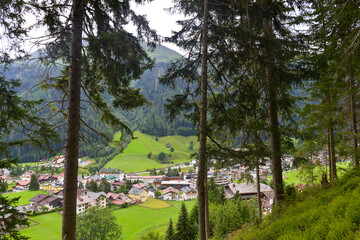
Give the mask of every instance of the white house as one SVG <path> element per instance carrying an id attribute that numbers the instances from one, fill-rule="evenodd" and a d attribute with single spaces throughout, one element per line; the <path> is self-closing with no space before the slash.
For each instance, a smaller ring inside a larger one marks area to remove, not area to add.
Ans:
<path id="1" fill-rule="evenodd" d="M 88 196 L 92 198 L 94 200 L 93 205 L 93 206 L 97 206 L 101 208 L 105 208 L 106 206 L 106 202 L 107 204 L 106 198 L 107 194 L 104 192 L 96 192 L 98 193 L 92 192 L 88 192 L 87 195 Z"/>
<path id="2" fill-rule="evenodd" d="M 193 188 L 188 187 L 184 187 L 179 190 L 183 192 L 182 196 L 184 200 L 189 200 L 196 199 L 197 197 L 197 190 Z"/>
<path id="3" fill-rule="evenodd" d="M 35 174 L 36 176 L 36 172 L 35 172 L 31 170 L 24 172 L 20 177 L 22 181 L 29 181 L 31 179 L 31 175 Z"/>
<path id="4" fill-rule="evenodd" d="M 172 187 L 169 187 L 164 190 L 163 191 L 163 196 L 164 200 L 178 200 L 179 192 L 178 190 Z"/>
<path id="5" fill-rule="evenodd" d="M 157 190 L 150 188 L 151 189 L 147 189 L 148 193 L 148 198 L 155 198 L 155 193 Z"/>
<path id="6" fill-rule="evenodd" d="M 79 214 L 83 213 L 84 212 L 88 209 L 94 206 L 94 199 L 86 195 L 84 195 L 77 198 L 76 209 L 76 213 Z"/>

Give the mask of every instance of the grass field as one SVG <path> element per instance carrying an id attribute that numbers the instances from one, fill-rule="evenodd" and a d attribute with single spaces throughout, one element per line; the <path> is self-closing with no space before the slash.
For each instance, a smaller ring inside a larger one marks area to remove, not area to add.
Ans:
<path id="1" fill-rule="evenodd" d="M 301 175 L 299 170 L 292 170 L 294 171 L 284 172 L 283 174 L 284 180 L 286 184 L 294 184 L 295 186 L 298 184 L 303 182 L 300 175 Z M 351 164 L 351 162 L 348 162 L 344 163 L 337 163 L 337 172 L 338 176 L 342 176 L 346 170 L 347 169 L 348 169 Z M 319 183 L 321 180 L 322 172 L 325 171 L 326 171 L 325 166 L 322 166 L 322 168 L 318 167 L 315 167 L 314 170 L 314 175 L 318 176 L 317 177 L 317 181 L 315 182 Z M 329 171 L 328 168 L 327 171 Z"/>
<path id="2" fill-rule="evenodd" d="M 31 237 L 32 240 L 39 240 L 43 239 L 52 240 L 56 240 L 61 239 L 61 231 L 62 215 L 59 213 L 55 212 L 53 213 L 45 214 L 33 217 L 29 218 L 41 224 L 35 225 L 34 225 L 28 228 L 21 230 L 21 234 L 25 236 Z"/>
<path id="3" fill-rule="evenodd" d="M 30 199 L 38 194 L 48 194 L 48 195 L 50 194 L 46 192 L 41 190 L 37 191 L 32 191 L 29 190 L 25 191 L 9 193 L 6 193 L 2 195 L 11 198 L 20 197 L 18 204 L 19 206 L 24 205 L 30 204 L 29 199 Z"/>
<path id="4" fill-rule="evenodd" d="M 155 160 L 158 154 L 162 152 L 173 155 L 171 160 L 175 163 L 182 163 L 190 160 L 190 155 L 196 151 L 188 149 L 192 140 L 193 142 L 193 149 L 198 149 L 197 136 L 182 137 L 184 136 L 173 136 L 159 137 L 157 142 L 155 139 L 157 137 L 151 136 L 137 131 L 133 134 L 137 139 L 132 140 L 126 149 L 122 153 L 118 155 L 107 164 L 106 167 L 110 167 L 122 169 L 126 172 L 135 172 L 144 171 L 148 169 L 166 167 L 166 165 L 161 164 Z M 121 134 L 117 133 L 114 137 L 114 140 L 118 140 Z M 147 158 L 150 151 L 152 154 L 152 159 Z M 174 152 L 170 152 L 170 148 L 174 148 Z M 172 147 L 166 147 L 168 142 Z"/>
<path id="5" fill-rule="evenodd" d="M 148 198 L 146 202 L 139 204 L 139 206 L 151 208 L 156 209 L 160 209 L 164 208 L 171 207 L 171 206 L 168 202 L 156 199 Z"/>
<path id="6" fill-rule="evenodd" d="M 179 214 L 179 209 L 182 203 L 183 202 L 176 202 L 172 201 L 170 207 L 159 209 L 154 209 L 137 206 L 133 206 L 123 209 L 114 210 L 113 213 L 117 219 L 117 223 L 122 226 L 122 234 L 124 240 L 137 239 L 142 235 L 150 231 L 164 228 L 168 224 L 170 217 L 175 223 Z M 30 219 L 40 223 L 40 224 L 21 230 L 21 233 L 25 236 L 31 237 L 32 240 L 41 240 L 46 239 L 51 240 L 60 239 L 61 233 L 61 215 L 57 212 L 48 214 L 32 217 Z M 185 201 L 189 213 L 196 201 Z"/>

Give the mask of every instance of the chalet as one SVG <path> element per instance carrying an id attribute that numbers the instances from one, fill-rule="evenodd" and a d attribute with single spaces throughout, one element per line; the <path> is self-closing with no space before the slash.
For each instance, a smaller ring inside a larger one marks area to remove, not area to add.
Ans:
<path id="1" fill-rule="evenodd" d="M 10 176 L 10 171 L 8 169 L 4 168 L 0 168 L 0 175 Z"/>
<path id="2" fill-rule="evenodd" d="M 89 192 L 88 191 L 87 196 L 91 197 L 94 201 L 93 203 L 95 207 L 96 206 L 101 208 L 105 208 L 107 204 L 105 203 L 107 203 L 106 199 L 107 195 L 105 192 Z"/>
<path id="3" fill-rule="evenodd" d="M 169 187 L 164 190 L 163 191 L 163 196 L 164 200 L 178 200 L 179 192 L 180 191 L 172 187 Z"/>
<path id="4" fill-rule="evenodd" d="M 115 181 L 109 184 L 111 184 L 111 188 L 114 192 L 115 191 L 117 190 L 123 185 L 127 183 L 124 181 Z"/>
<path id="5" fill-rule="evenodd" d="M 106 197 L 107 197 L 108 202 L 110 202 L 120 205 L 124 203 L 129 203 L 130 205 L 131 201 L 131 197 L 130 199 L 126 194 L 122 193 L 113 193 L 109 192 Z"/>
<path id="6" fill-rule="evenodd" d="M 241 183 L 237 184 L 233 183 L 229 183 L 225 188 L 225 191 L 226 197 L 230 198 L 234 196 L 237 192 L 240 194 L 242 199 L 249 199 L 257 196 L 257 191 L 256 184 L 254 183 Z M 274 193 L 273 189 L 269 186 L 265 184 L 260 183 L 260 196 L 262 200 L 262 203 L 263 207 L 268 207 L 270 208 L 273 202 Z"/>
<path id="7" fill-rule="evenodd" d="M 180 190 L 182 188 L 190 185 L 191 184 L 186 181 L 180 180 L 174 180 L 170 181 L 162 181 L 160 187 L 161 189 L 165 189 L 169 187 L 172 187 L 178 190 Z"/>
<path id="8" fill-rule="evenodd" d="M 147 191 L 145 189 L 141 189 L 132 187 L 129 192 L 129 197 L 131 198 L 132 202 L 136 202 L 138 201 L 145 202 L 147 199 Z"/>
<path id="9" fill-rule="evenodd" d="M 50 182 L 55 182 L 58 178 L 58 176 L 54 175 L 47 174 L 43 174 L 38 176 L 38 180 L 41 185 L 41 183 Z"/>
<path id="10" fill-rule="evenodd" d="M 154 181 L 162 181 L 164 179 L 165 175 L 157 175 L 155 176 L 143 176 L 143 182 L 149 184 L 154 184 Z"/>
<path id="11" fill-rule="evenodd" d="M 92 180 L 97 183 L 100 182 L 100 181 L 102 177 L 100 175 L 96 174 L 94 175 L 93 175 L 86 179 L 90 181 Z"/>
<path id="12" fill-rule="evenodd" d="M 193 188 L 188 187 L 184 187 L 179 190 L 183 192 L 183 199 L 185 200 L 189 200 L 196 199 L 197 197 L 197 190 Z"/>
<path id="13" fill-rule="evenodd" d="M 59 176 L 57 180 L 59 183 L 64 183 L 64 172 L 62 172 Z"/>
<path id="14" fill-rule="evenodd" d="M 30 203 L 30 207 L 34 210 L 38 210 L 37 211 L 41 210 L 41 207 L 47 207 L 48 210 L 53 210 L 51 209 L 59 208 L 63 207 L 63 199 L 54 196 L 43 194 L 39 194 L 33 197 L 34 198 L 29 199 Z"/>
<path id="15" fill-rule="evenodd" d="M 144 179 L 143 177 L 145 176 L 139 176 L 135 174 L 127 174 L 125 177 L 126 180 L 130 180 L 132 182 L 139 181 L 143 181 Z"/>
<path id="16" fill-rule="evenodd" d="M 148 193 L 148 198 L 155 198 L 155 192 L 158 191 L 152 188 L 149 189 L 147 189 Z"/>
<path id="17" fill-rule="evenodd" d="M 142 189 L 144 189 L 148 186 L 146 184 L 142 183 L 139 183 L 132 185 L 132 187 Z"/>
<path id="18" fill-rule="evenodd" d="M 25 190 L 29 188 L 30 182 L 30 180 L 22 180 L 24 181 L 20 181 L 16 183 L 16 186 L 17 188 Z"/>
<path id="19" fill-rule="evenodd" d="M 63 186 L 55 183 L 50 183 L 42 185 L 42 189 L 47 192 L 54 192 L 54 191 L 58 192 L 62 190 L 63 190 Z"/>
<path id="20" fill-rule="evenodd" d="M 86 195 L 81 196 L 77 197 L 76 209 L 76 213 L 79 214 L 83 213 L 84 212 L 88 209 L 94 206 L 94 199 Z"/>
<path id="21" fill-rule="evenodd" d="M 36 172 L 35 172 L 31 170 L 25 172 L 20 176 L 21 180 L 26 181 L 31 179 L 31 175 L 35 174 L 36 176 Z"/>

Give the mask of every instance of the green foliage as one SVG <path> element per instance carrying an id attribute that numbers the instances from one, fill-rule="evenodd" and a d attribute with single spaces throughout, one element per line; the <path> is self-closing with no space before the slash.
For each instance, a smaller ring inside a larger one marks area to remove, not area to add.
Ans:
<path id="1" fill-rule="evenodd" d="M 215 179 L 213 178 L 209 178 L 208 185 L 208 198 L 209 202 L 216 204 L 222 204 L 226 202 L 225 190 L 223 186 L 219 186 L 215 183 Z"/>
<path id="2" fill-rule="evenodd" d="M 89 179 L 86 183 L 86 188 L 93 192 L 98 192 L 99 190 L 98 184 L 94 181 L 91 179 L 89 182 Z"/>
<path id="3" fill-rule="evenodd" d="M 111 210 L 106 208 L 105 209 L 101 209 L 94 207 L 87 210 L 84 214 L 77 217 L 77 221 L 76 232 L 77 239 L 88 240 L 118 240 L 122 239 L 121 236 L 121 228 L 116 222 L 116 217 L 113 215 Z"/>
<path id="4" fill-rule="evenodd" d="M 41 188 L 40 187 L 37 176 L 35 175 L 37 174 L 32 174 L 31 177 L 29 186 L 29 190 L 33 191 L 37 191 Z"/>
<path id="5" fill-rule="evenodd" d="M 140 237 L 142 238 L 139 239 L 144 240 L 162 240 L 165 238 L 162 238 L 158 232 L 154 232 L 152 231 L 148 233 Z M 168 239 L 167 237 L 166 239 Z"/>
<path id="6" fill-rule="evenodd" d="M 357 239 L 357 233 L 360 222 L 359 213 L 360 181 L 359 170 L 351 170 L 336 182 L 334 182 L 330 188 L 323 189 L 318 185 L 307 189 L 302 193 L 298 194 L 290 206 L 275 210 L 262 224 L 255 228 L 250 226 L 242 229 L 241 234 L 237 234 L 233 239 L 260 239 L 258 240 L 272 239 Z"/>
<path id="7" fill-rule="evenodd" d="M 109 182 L 104 178 L 103 177 L 100 181 L 99 187 L 99 191 L 105 191 L 103 192 L 107 193 L 111 191 L 111 186 Z"/>
<path id="8" fill-rule="evenodd" d="M 7 192 L 8 190 L 8 184 L 6 180 L 5 179 L 1 179 L 0 182 L 0 192 L 3 193 Z"/>
<path id="9" fill-rule="evenodd" d="M 193 240 L 195 237 L 193 232 L 192 227 L 188 218 L 188 215 L 186 207 L 184 203 L 182 203 L 179 217 L 176 224 L 176 239 L 187 240 Z"/>
<path id="10" fill-rule="evenodd" d="M 18 216 L 19 212 L 16 208 L 19 198 L 15 198 L 11 199 L 2 195 L 0 195 L 0 216 L 2 220 L 2 239 L 6 240 L 19 239 L 17 240 L 24 239 L 30 239 L 28 238 L 20 235 L 18 231 L 18 226 L 28 226 L 29 224 L 28 220 L 25 218 L 21 218 Z"/>
<path id="11" fill-rule="evenodd" d="M 165 161 L 167 157 L 166 153 L 162 152 L 161 151 L 158 155 L 158 159 L 162 162 L 166 162 Z"/>
<path id="12" fill-rule="evenodd" d="M 170 218 L 168 227 L 165 234 L 165 239 L 170 240 L 176 240 L 175 234 L 175 230 L 172 223 L 172 219 Z"/>
<path id="13" fill-rule="evenodd" d="M 246 223 L 254 221 L 256 217 L 256 202 L 249 201 L 245 201 L 240 198 L 228 201 L 223 204 L 219 205 L 213 204 L 210 205 L 210 224 L 213 230 L 213 234 L 216 239 L 222 239 L 228 234 L 240 228 Z"/>
<path id="14" fill-rule="evenodd" d="M 160 191 L 156 191 L 155 194 L 155 198 L 158 198 L 162 195 Z"/>

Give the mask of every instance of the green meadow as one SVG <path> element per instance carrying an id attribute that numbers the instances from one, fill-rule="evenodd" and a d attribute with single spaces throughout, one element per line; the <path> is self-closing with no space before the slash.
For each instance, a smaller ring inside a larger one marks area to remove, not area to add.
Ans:
<path id="1" fill-rule="evenodd" d="M 156 161 L 157 156 L 161 151 L 167 154 L 171 154 L 171 159 L 175 164 L 189 161 L 191 153 L 195 153 L 195 151 L 189 149 L 190 143 L 193 140 L 193 149 L 197 149 L 199 147 L 196 136 L 182 137 L 184 136 L 174 136 L 158 137 L 158 141 L 156 141 L 156 137 L 152 136 L 137 131 L 133 133 L 136 139 L 133 139 L 124 151 L 109 162 L 105 167 L 119 168 L 127 172 L 135 172 L 144 171 L 148 169 L 166 167 L 167 165 Z M 120 133 L 115 134 L 114 140 L 118 140 L 120 136 Z M 152 156 L 149 160 L 148 155 L 151 151 Z M 169 151 L 174 147 L 174 152 Z M 165 146 L 169 143 L 171 147 Z"/>
<path id="2" fill-rule="evenodd" d="M 42 190 L 36 191 L 32 191 L 28 190 L 26 191 L 17 192 L 7 193 L 6 193 L 2 195 L 11 198 L 21 197 L 19 198 L 18 204 L 19 206 L 24 205 L 30 204 L 29 199 L 30 199 L 38 194 L 45 194 L 49 195 L 50 194 Z"/>
<path id="3" fill-rule="evenodd" d="M 284 182 L 287 184 L 292 184 L 296 186 L 297 185 L 304 182 L 302 181 L 303 176 L 298 168 L 297 170 L 293 170 L 288 172 L 284 172 L 283 174 Z M 338 176 L 342 176 L 347 170 L 351 165 L 351 162 L 346 162 L 342 163 L 337 163 L 337 172 Z M 322 174 L 325 170 L 326 173 L 326 169 L 325 165 L 320 167 L 318 166 L 314 168 L 314 176 L 316 176 L 316 183 L 320 183 L 322 175 Z M 327 167 L 328 179 L 329 177 L 329 172 L 328 174 L 329 169 Z M 269 178 L 272 179 L 271 175 Z"/>
<path id="4" fill-rule="evenodd" d="M 131 239 L 137 239 L 148 232 L 153 230 L 160 231 L 162 229 L 168 224 L 170 217 L 175 222 L 177 220 L 182 202 L 176 202 L 172 201 L 168 203 L 166 202 L 160 203 L 160 199 L 150 202 L 150 206 L 158 207 L 162 205 L 165 208 L 156 209 L 148 208 L 150 207 L 133 206 L 123 209 L 114 210 L 113 213 L 117 218 L 117 222 L 122 228 L 122 235 L 124 240 Z M 34 240 L 40 240 L 47 239 L 51 240 L 60 239 L 61 233 L 61 223 L 62 219 L 60 214 L 56 212 L 33 217 L 29 218 L 39 223 L 28 228 L 21 230 L 22 235 L 30 237 Z M 186 204 L 189 213 L 195 202 L 195 200 L 183 202 Z"/>

